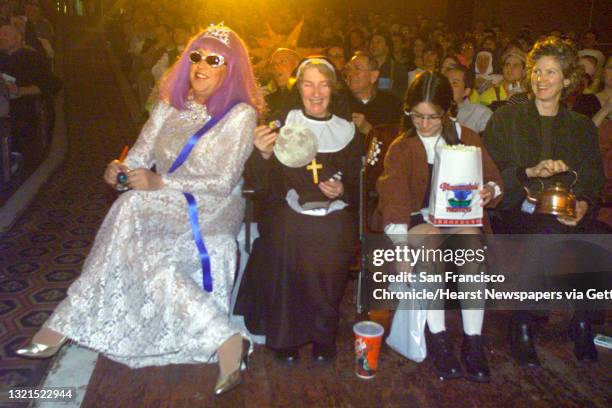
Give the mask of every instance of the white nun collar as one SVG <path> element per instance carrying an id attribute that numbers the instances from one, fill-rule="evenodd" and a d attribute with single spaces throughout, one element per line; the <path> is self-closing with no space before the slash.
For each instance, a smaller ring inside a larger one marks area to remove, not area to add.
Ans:
<path id="1" fill-rule="evenodd" d="M 353 123 L 334 115 L 330 118 L 326 120 L 320 120 L 312 118 L 306 116 L 300 108 L 289 112 L 284 125 L 300 125 L 308 127 L 314 134 L 317 138 L 318 142 L 318 153 L 332 153 L 337 152 L 345 148 L 352 140 L 355 134 L 355 127 Z"/>

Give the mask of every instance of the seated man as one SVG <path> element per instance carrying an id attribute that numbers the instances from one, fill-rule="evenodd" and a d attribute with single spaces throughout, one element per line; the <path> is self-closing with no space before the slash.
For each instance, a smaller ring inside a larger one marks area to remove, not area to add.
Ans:
<path id="1" fill-rule="evenodd" d="M 394 95 L 383 90 L 377 89 L 377 83 L 379 76 L 379 71 L 375 59 L 369 54 L 358 51 L 346 66 L 346 74 L 347 84 L 351 92 L 351 96 L 349 101 L 352 114 L 353 121 L 362 135 L 366 136 L 374 126 L 382 124 L 390 124 L 399 123 L 402 116 L 402 101 Z"/>
<path id="2" fill-rule="evenodd" d="M 11 124 L 15 150 L 22 153 L 25 148 L 34 145 L 37 127 L 36 104 L 36 96 L 50 93 L 57 84 L 55 79 L 50 71 L 43 55 L 29 48 L 23 47 L 24 39 L 22 33 L 18 28 L 10 24 L 0 26 L 0 73 L 11 94 L 10 109 Z M 41 152 L 33 152 L 29 154 L 35 154 Z"/>
<path id="3" fill-rule="evenodd" d="M 492 114 L 490 109 L 482 105 L 469 102 L 469 97 L 473 89 L 474 83 L 474 76 L 472 71 L 461 65 L 454 65 L 445 74 L 449 80 L 453 89 L 454 99 L 458 107 L 457 117 L 457 121 L 461 124 L 473 130 L 477 133 L 482 133 Z"/>

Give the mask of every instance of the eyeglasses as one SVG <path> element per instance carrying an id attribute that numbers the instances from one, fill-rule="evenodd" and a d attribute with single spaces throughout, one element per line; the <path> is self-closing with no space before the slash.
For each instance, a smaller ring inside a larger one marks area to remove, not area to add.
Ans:
<path id="1" fill-rule="evenodd" d="M 404 112 L 405 115 L 410 117 L 413 121 L 417 121 L 421 122 L 425 120 L 428 120 L 432 122 L 436 122 L 441 121 L 441 120 L 443 116 L 441 115 L 424 115 L 417 112 L 405 111 Z"/>
<path id="2" fill-rule="evenodd" d="M 192 64 L 197 64 L 204 60 L 210 67 L 217 68 L 225 65 L 225 57 L 221 55 L 215 54 L 210 54 L 204 57 L 199 51 L 195 50 L 190 52 L 189 59 Z"/>

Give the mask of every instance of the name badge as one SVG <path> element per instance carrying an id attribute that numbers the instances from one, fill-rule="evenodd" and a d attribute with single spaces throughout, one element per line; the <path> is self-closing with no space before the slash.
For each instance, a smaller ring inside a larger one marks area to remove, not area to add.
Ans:
<path id="1" fill-rule="evenodd" d="M 393 80 L 390 78 L 384 78 L 384 77 L 378 79 L 378 89 L 388 90 L 392 88 L 393 84 Z"/>
<path id="2" fill-rule="evenodd" d="M 522 202 L 521 211 L 525 213 L 532 214 L 535 212 L 535 208 L 536 208 L 535 204 L 530 202 L 526 199 Z"/>

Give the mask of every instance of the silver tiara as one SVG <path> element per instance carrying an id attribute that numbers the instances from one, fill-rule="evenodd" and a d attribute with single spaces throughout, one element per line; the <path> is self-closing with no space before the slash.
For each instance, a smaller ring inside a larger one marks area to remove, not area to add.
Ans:
<path id="1" fill-rule="evenodd" d="M 214 38 L 222 42 L 228 47 L 230 47 L 230 42 L 229 37 L 230 29 L 225 26 L 223 22 L 222 22 L 217 25 L 211 24 L 205 31 L 203 37 L 207 37 Z"/>

